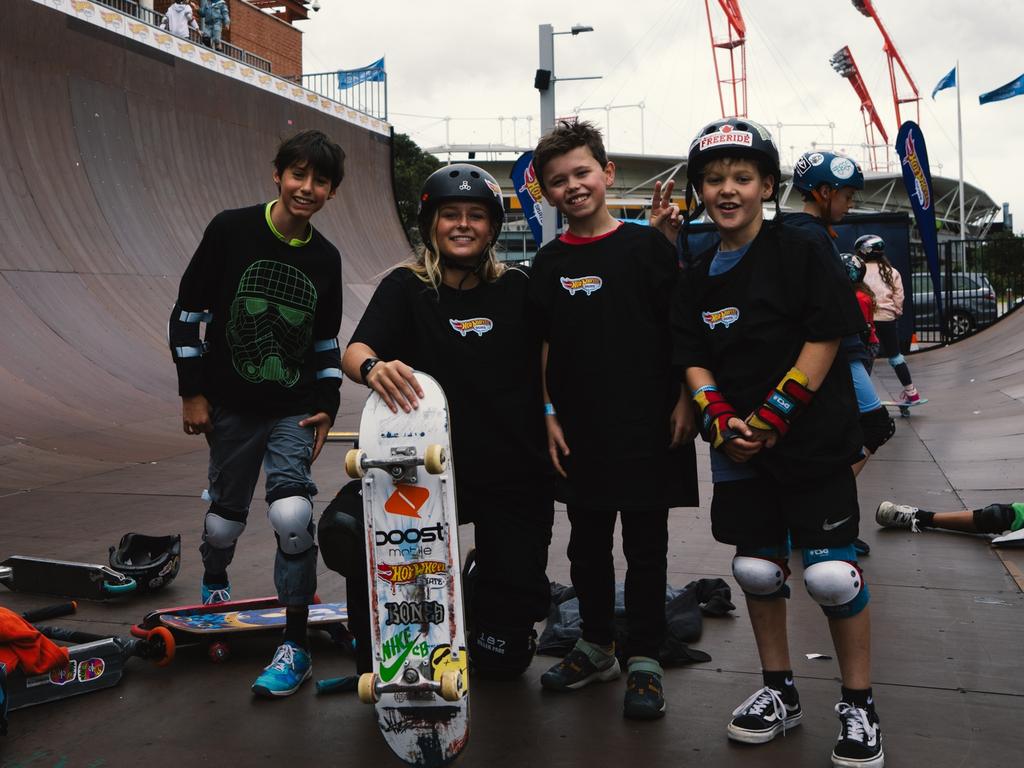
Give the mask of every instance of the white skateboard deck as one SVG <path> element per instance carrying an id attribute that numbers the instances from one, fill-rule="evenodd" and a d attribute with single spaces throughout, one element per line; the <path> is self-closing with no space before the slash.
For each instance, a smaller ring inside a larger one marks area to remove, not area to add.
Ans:
<path id="1" fill-rule="evenodd" d="M 415 766 L 441 766 L 456 758 L 468 739 L 469 695 L 455 490 L 447 401 L 435 379 L 417 371 L 416 376 L 425 394 L 414 412 L 393 414 L 376 392 L 368 397 L 360 421 L 358 458 L 362 471 L 374 678 L 361 677 L 360 698 L 374 701 L 379 728 L 391 749 L 404 761 Z M 441 685 L 447 671 L 447 685 L 457 687 L 457 696 L 442 697 Z M 440 473 L 431 473 L 430 450 L 434 451 L 433 471 L 437 470 L 438 445 L 445 456 Z"/>

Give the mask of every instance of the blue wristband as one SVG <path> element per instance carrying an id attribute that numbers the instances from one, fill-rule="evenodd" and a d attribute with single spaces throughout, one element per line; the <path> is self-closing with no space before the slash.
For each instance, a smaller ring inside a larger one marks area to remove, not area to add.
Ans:
<path id="1" fill-rule="evenodd" d="M 716 385 L 704 385 L 695 390 L 692 391 L 692 397 L 696 397 L 699 393 L 710 391 L 719 391 Z"/>
<path id="2" fill-rule="evenodd" d="M 556 413 L 555 409 L 552 403 L 544 403 L 544 415 L 555 415 Z"/>

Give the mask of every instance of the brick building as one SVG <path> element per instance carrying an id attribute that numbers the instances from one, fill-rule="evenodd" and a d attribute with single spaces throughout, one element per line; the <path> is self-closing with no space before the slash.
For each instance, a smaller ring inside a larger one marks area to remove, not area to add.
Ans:
<path id="1" fill-rule="evenodd" d="M 231 28 L 223 32 L 223 38 L 226 42 L 270 61 L 274 75 L 300 81 L 302 72 L 302 32 L 290 22 L 307 19 L 307 3 L 299 0 L 227 0 L 231 19 Z M 162 13 L 174 0 L 155 0 L 154 9 Z M 281 9 L 281 13 L 270 13 L 260 9 L 273 7 Z"/>

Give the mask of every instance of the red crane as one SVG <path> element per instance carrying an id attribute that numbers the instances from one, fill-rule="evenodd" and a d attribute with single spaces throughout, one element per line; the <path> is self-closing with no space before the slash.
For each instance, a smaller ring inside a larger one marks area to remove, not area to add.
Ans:
<path id="1" fill-rule="evenodd" d="M 887 56 L 891 87 L 897 124 L 897 129 L 903 122 L 900 108 L 901 104 L 913 103 L 915 107 L 915 117 L 919 123 L 919 103 L 921 98 L 916 85 L 892 40 L 874 8 L 872 0 L 852 0 L 853 5 L 861 14 L 874 20 L 883 38 L 883 50 Z M 900 95 L 900 91 L 897 81 L 897 65 L 913 95 Z"/>
<path id="2" fill-rule="evenodd" d="M 866 141 L 870 152 L 871 170 L 878 171 L 888 166 L 888 137 L 874 104 L 848 46 L 844 46 L 830 58 L 830 63 L 837 73 L 848 80 L 860 99 L 860 108 L 864 122 Z M 886 147 L 885 166 L 880 165 L 877 152 L 880 147 Z M 875 128 L 882 137 L 882 143 L 876 139 Z"/>
<path id="3" fill-rule="evenodd" d="M 718 85 L 722 117 L 747 117 L 747 83 L 746 79 L 745 38 L 746 26 L 739 7 L 739 0 L 718 0 L 718 4 L 725 16 L 726 33 L 716 39 L 714 26 L 710 9 L 711 0 L 705 0 L 705 4 L 714 65 Z M 733 112 L 726 114 L 726 93 L 731 90 Z M 720 52 L 724 52 L 723 58 L 723 68 L 728 67 L 728 77 L 723 77 L 720 70 L 719 61 Z"/>

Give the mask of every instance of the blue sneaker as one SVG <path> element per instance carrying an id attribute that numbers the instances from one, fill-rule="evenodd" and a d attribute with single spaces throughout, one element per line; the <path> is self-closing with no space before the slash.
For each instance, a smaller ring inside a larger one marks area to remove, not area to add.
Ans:
<path id="1" fill-rule="evenodd" d="M 211 605 L 229 602 L 231 598 L 230 584 L 226 583 L 222 586 L 218 585 L 208 585 L 202 582 L 201 593 L 202 605 Z"/>
<path id="2" fill-rule="evenodd" d="M 258 677 L 252 686 L 252 691 L 257 695 L 269 697 L 287 696 L 297 691 L 303 682 L 312 676 L 310 653 L 288 640 L 277 648 L 273 660 Z"/>

